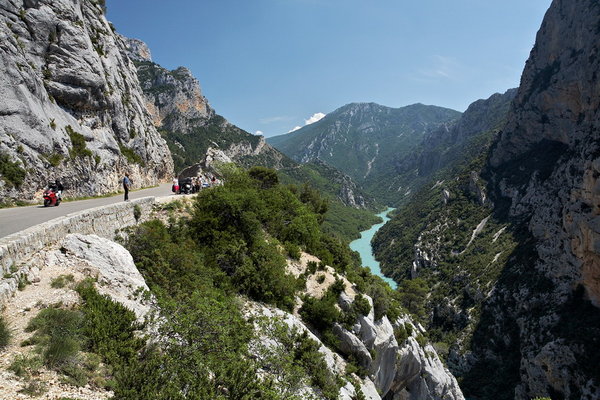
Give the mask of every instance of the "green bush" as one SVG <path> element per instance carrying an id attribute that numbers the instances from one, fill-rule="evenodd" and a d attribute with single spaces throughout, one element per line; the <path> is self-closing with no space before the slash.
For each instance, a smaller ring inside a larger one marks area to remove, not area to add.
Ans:
<path id="1" fill-rule="evenodd" d="M 286 310 L 292 310 L 294 303 L 294 296 L 296 289 L 296 285 L 295 278 L 286 272 L 286 261 L 279 252 L 275 244 L 264 242 L 257 242 L 254 249 L 250 254 L 250 258 L 241 266 L 237 270 L 233 276 L 233 283 L 238 287 L 240 292 L 249 296 L 257 300 L 276 305 Z"/>
<path id="2" fill-rule="evenodd" d="M 48 391 L 46 384 L 37 380 L 33 380 L 29 382 L 28 382 L 23 388 L 18 391 L 18 393 L 22 393 L 27 395 L 29 396 L 36 397 L 40 396 L 46 392 Z"/>
<path id="3" fill-rule="evenodd" d="M 39 371 L 43 365 L 41 358 L 37 355 L 24 355 L 18 354 L 15 358 L 11 364 L 8 369 L 16 375 L 28 381 L 32 376 L 39 374 Z"/>
<path id="4" fill-rule="evenodd" d="M 91 351 L 101 356 L 105 361 L 114 366 L 121 366 L 128 363 L 137 356 L 137 352 L 143 347 L 144 340 L 136 335 L 136 330 L 141 328 L 136 322 L 135 314 L 121 304 L 113 301 L 107 296 L 99 294 L 90 282 L 84 282 L 77 287 L 77 291 L 85 303 L 81 310 L 83 317 L 81 327 L 81 333 L 85 338 L 86 347 Z"/>
<path id="5" fill-rule="evenodd" d="M 304 302 L 299 312 L 303 320 L 307 322 L 320 331 L 324 331 L 331 328 L 335 322 L 341 321 L 341 314 L 336 306 L 337 302 L 337 297 L 329 290 L 320 300 L 312 297 L 304 297 Z"/>
<path id="6" fill-rule="evenodd" d="M 284 242 L 284 247 L 288 256 L 293 259 L 295 260 L 299 260 L 301 256 L 301 250 L 299 246 L 293 243 L 289 242 Z"/>
<path id="7" fill-rule="evenodd" d="M 81 347 L 80 329 L 82 322 L 82 316 L 80 312 L 51 307 L 40 311 L 37 316 L 30 321 L 25 330 L 28 332 L 36 331 L 32 339 L 32 343 L 37 343 L 40 347 L 44 364 L 51 368 L 63 366 L 75 359 Z"/>
<path id="8" fill-rule="evenodd" d="M 10 341 L 11 335 L 8 325 L 3 316 L 0 315 L 0 349 L 2 349 L 8 345 Z"/>
<path id="9" fill-rule="evenodd" d="M 134 150 L 127 147 L 121 144 L 119 144 L 119 148 L 121 153 L 128 161 L 129 162 L 134 164 L 138 164 L 145 167 L 145 163 L 141 156 L 134 151 Z"/>
<path id="10" fill-rule="evenodd" d="M 142 211 L 141 212 L 141 207 L 137 204 L 135 204 L 133 208 L 133 214 L 136 221 L 137 223 L 141 217 Z"/>
<path id="11" fill-rule="evenodd" d="M 362 315 L 366 316 L 370 313 L 371 309 L 371 306 L 369 302 L 365 297 L 360 294 L 358 294 L 352 304 L 352 310 L 358 315 Z"/>
<path id="12" fill-rule="evenodd" d="M 46 157 L 47 161 L 49 162 L 51 166 L 56 167 L 59 165 L 63 158 L 63 155 L 59 153 L 52 153 L 52 154 Z"/>
<path id="13" fill-rule="evenodd" d="M 71 158 L 83 158 L 92 156 L 92 152 L 88 149 L 86 144 L 85 137 L 81 134 L 77 132 L 68 124 L 65 129 L 70 138 L 72 145 L 70 152 Z"/>
<path id="14" fill-rule="evenodd" d="M 415 279 L 407 280 L 403 280 L 400 284 L 397 290 L 399 294 L 399 299 L 403 307 L 410 313 L 419 320 L 424 320 L 426 315 L 425 306 L 425 300 L 429 290 L 425 281 L 419 277 Z"/>
<path id="15" fill-rule="evenodd" d="M 24 180 L 26 175 L 26 171 L 22 168 L 18 162 L 14 162 L 10 161 L 10 157 L 6 154 L 0 154 L 0 176 L 9 184 L 18 187 L 22 184 Z"/>
<path id="16" fill-rule="evenodd" d="M 401 345 L 410 336 L 406 329 L 404 324 L 400 324 L 400 325 L 394 328 L 394 335 L 398 344 Z"/>

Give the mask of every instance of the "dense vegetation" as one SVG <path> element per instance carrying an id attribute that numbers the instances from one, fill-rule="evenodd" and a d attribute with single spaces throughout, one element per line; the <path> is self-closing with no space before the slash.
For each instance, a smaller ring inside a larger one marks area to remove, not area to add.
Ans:
<path id="1" fill-rule="evenodd" d="M 0 349 L 1 349 L 8 345 L 8 344 L 10 340 L 10 331 L 8 327 L 8 325 L 3 316 L 0 315 Z"/>
<path id="2" fill-rule="evenodd" d="M 286 349 L 287 358 L 279 361 L 283 370 L 274 369 L 263 359 L 253 360 L 248 353 L 254 338 L 252 326 L 242 315 L 239 295 L 291 311 L 297 291 L 304 286 L 304 277 L 296 278 L 286 273 L 286 261 L 281 251 L 295 247 L 312 253 L 358 284 L 360 290 L 374 297 L 378 314 L 398 315 L 398 302 L 387 285 L 358 266 L 356 258 L 342 242 L 323 232 L 320 227 L 327 204 L 319 194 L 308 186 L 294 187 L 280 185 L 275 171 L 256 166 L 247 172 L 234 169 L 227 171 L 224 186 L 201 192 L 190 211 L 190 216 L 171 221 L 168 225 L 158 221 L 144 222 L 129 235 L 126 244 L 162 310 L 160 317 L 159 337 L 164 338 L 153 346 L 145 348 L 126 368 L 126 373 L 117 375 L 116 398 L 139 399 L 196 398 L 205 399 L 295 399 L 294 395 L 282 386 L 285 377 L 293 376 L 316 387 L 329 399 L 335 399 L 341 382 L 339 377 L 329 376 L 314 343 L 308 338 L 296 333 L 277 330 L 276 341 L 282 346 L 271 350 L 276 353 Z M 368 312 L 365 302 L 358 301 L 350 316 Z M 316 331 L 326 336 L 329 328 L 315 324 Z M 269 371 L 263 380 L 257 379 L 257 371 Z"/>
<path id="3" fill-rule="evenodd" d="M 346 241 L 350 241 L 359 237 L 359 232 L 368 228 L 372 225 L 382 221 L 373 213 L 381 208 L 373 198 L 362 190 L 348 177 L 334 168 L 317 161 L 279 170 L 278 174 L 282 182 L 288 184 L 301 185 L 305 188 L 311 188 L 320 192 L 328 201 L 328 208 L 322 228 L 326 232 L 337 236 Z M 340 198 L 340 194 L 345 190 L 351 190 L 353 197 L 357 200 L 362 199 L 364 208 L 357 208 L 350 204 L 344 204 Z"/>

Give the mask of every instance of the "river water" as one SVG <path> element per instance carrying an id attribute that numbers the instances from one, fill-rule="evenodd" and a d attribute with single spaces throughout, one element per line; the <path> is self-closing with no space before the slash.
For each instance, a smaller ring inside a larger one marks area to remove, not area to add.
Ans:
<path id="1" fill-rule="evenodd" d="M 387 214 L 395 209 L 389 207 L 387 210 L 377 215 L 383 218 L 383 222 L 372 226 L 367 230 L 361 232 L 361 237 L 355 240 L 350 243 L 350 248 L 355 251 L 359 252 L 363 265 L 369 268 L 373 274 L 380 276 L 385 281 L 395 290 L 397 286 L 396 283 L 391 279 L 384 276 L 381 271 L 379 262 L 374 259 L 371 244 L 371 240 L 376 232 L 390 219 Z"/>

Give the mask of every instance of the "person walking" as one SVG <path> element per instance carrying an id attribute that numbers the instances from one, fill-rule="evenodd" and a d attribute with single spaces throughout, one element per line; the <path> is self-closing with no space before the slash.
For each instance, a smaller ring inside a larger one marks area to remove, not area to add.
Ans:
<path id="1" fill-rule="evenodd" d="M 129 174 L 127 173 L 125 173 L 125 175 L 122 181 L 124 190 L 125 191 L 124 196 L 124 201 L 129 201 L 128 194 L 130 189 L 131 183 L 130 179 L 129 178 Z"/>

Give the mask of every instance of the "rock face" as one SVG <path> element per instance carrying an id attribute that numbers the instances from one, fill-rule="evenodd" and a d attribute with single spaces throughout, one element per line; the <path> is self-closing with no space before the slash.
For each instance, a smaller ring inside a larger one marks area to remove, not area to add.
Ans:
<path id="1" fill-rule="evenodd" d="M 521 224 L 529 242 L 520 244 L 490 300 L 485 316 L 491 317 L 494 323 L 481 334 L 503 333 L 504 343 L 476 349 L 477 356 L 500 363 L 512 363 L 515 373 L 515 399 L 527 399 L 542 395 L 550 395 L 554 398 L 593 399 L 600 397 L 600 376 L 598 372 L 600 321 L 600 171 L 600 81 L 597 74 L 600 69 L 600 3 L 586 0 L 555 0 L 547 12 L 522 77 L 521 84 L 506 125 L 492 151 L 487 172 L 491 181 L 490 188 L 497 209 L 502 211 L 507 219 Z"/>
<path id="2" fill-rule="evenodd" d="M 127 54 L 135 63 L 140 83 L 144 92 L 145 103 L 152 116 L 155 126 L 164 130 L 188 134 L 192 132 L 193 128 L 206 122 L 216 113 L 209 105 L 207 100 L 202 94 L 199 82 L 186 67 L 181 67 L 170 71 L 152 62 L 150 51 L 145 43 L 137 39 L 123 38 L 126 44 Z"/>
<path id="3" fill-rule="evenodd" d="M 463 395 L 455 378 L 442 363 L 433 347 L 429 345 L 421 346 L 416 339 L 422 332 L 413 324 L 408 316 L 401 317 L 392 324 L 385 315 L 380 320 L 375 320 L 372 312 L 369 316 L 360 316 L 350 332 L 339 324 L 335 325 L 333 331 L 339 341 L 339 350 L 345 355 L 354 357 L 369 373 L 369 377 L 383 398 L 408 400 L 441 399 L 447 400 L 464 399 Z M 410 332 L 407 337 L 398 342 L 395 332 L 398 328 Z M 342 293 L 340 304 L 348 306 L 349 296 Z"/>
<path id="4" fill-rule="evenodd" d="M 181 172 L 185 168 L 194 166 L 194 169 L 208 173 L 212 171 L 211 165 L 213 160 L 224 162 L 234 162 L 246 166 L 257 164 L 277 168 L 291 165 L 291 161 L 267 144 L 263 137 L 253 135 L 229 123 L 226 119 L 215 113 L 202 93 L 199 82 L 186 67 L 181 67 L 170 71 L 153 62 L 145 44 L 137 39 L 125 39 L 129 56 L 134 62 L 137 68 L 137 74 L 144 93 L 144 100 L 146 107 L 151 113 L 154 124 L 164 135 L 174 158 L 176 172 L 180 175 L 189 175 L 189 171 Z"/>
<path id="5" fill-rule="evenodd" d="M 380 321 L 374 321 L 372 316 L 360 316 L 352 332 L 337 324 L 333 331 L 340 340 L 340 350 L 343 354 L 357 357 L 362 367 L 368 371 L 368 376 L 360 382 L 360 389 L 368 400 L 392 399 L 397 400 L 465 400 L 455 379 L 442 364 L 434 348 L 430 346 L 423 347 L 414 339 L 419 332 L 407 317 L 400 318 L 393 326 L 385 316 Z M 310 332 L 301 320 L 294 315 L 258 304 L 252 303 L 246 306 L 246 315 L 255 319 L 262 317 L 283 321 L 290 329 L 294 329 L 301 333 L 305 332 L 320 345 L 319 351 L 323 354 L 331 373 L 345 375 L 346 363 L 342 357 L 322 344 L 319 338 Z M 409 324 L 414 332 L 399 345 L 394 335 L 394 327 Z M 270 348 L 278 345 L 264 332 L 258 336 L 263 346 L 253 345 L 255 355 L 261 357 L 259 348 Z M 350 382 L 340 390 L 340 400 L 350 400 L 355 398 L 357 377 L 354 384 Z M 308 386 L 305 391 L 310 392 Z"/>
<path id="6" fill-rule="evenodd" d="M 91 195 L 118 190 L 120 177 L 127 170 L 136 185 L 151 185 L 171 175 L 173 167 L 171 156 L 165 142 L 154 127 L 144 104 L 144 99 L 136 77 L 135 67 L 123 53 L 125 44 L 106 20 L 101 6 L 90 1 L 6 0 L 0 6 L 0 152 L 25 172 L 24 183 L 5 177 L 0 182 L 0 195 L 28 200 L 37 196 L 50 179 L 61 178 L 66 187 L 68 195 Z"/>
<path id="7" fill-rule="evenodd" d="M 437 129 L 426 134 L 419 146 L 411 153 L 396 159 L 394 164 L 396 176 L 392 176 L 387 180 L 396 187 L 410 188 L 413 194 L 424 184 L 429 182 L 430 177 L 439 171 L 482 153 L 496 131 L 500 129 L 505 122 L 510 105 L 516 94 L 517 89 L 511 89 L 502 94 L 496 93 L 486 99 L 481 99 L 470 104 L 466 111 L 455 121 L 443 125 Z"/>

